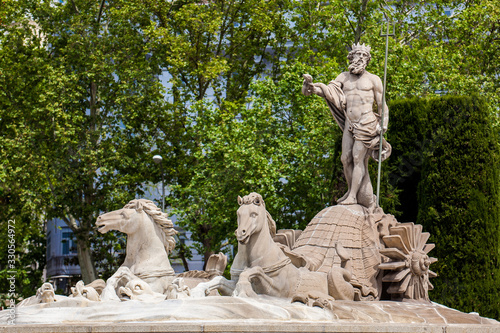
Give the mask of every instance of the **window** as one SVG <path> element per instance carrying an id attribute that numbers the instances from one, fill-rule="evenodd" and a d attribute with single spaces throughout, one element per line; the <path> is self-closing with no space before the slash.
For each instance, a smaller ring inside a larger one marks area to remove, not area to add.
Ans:
<path id="1" fill-rule="evenodd" d="M 63 255 L 76 254 L 76 247 L 72 239 L 72 232 L 63 232 L 62 235 L 62 253 Z"/>

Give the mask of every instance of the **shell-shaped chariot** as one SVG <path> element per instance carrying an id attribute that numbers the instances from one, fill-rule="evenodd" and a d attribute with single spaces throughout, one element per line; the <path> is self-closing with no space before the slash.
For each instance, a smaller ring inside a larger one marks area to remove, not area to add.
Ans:
<path id="1" fill-rule="evenodd" d="M 303 231 L 279 230 L 274 240 L 287 246 L 285 251 L 290 251 L 289 255 L 296 257 L 295 265 L 304 266 L 313 271 L 328 273 L 334 267 L 342 267 L 353 273 L 350 282 L 355 288 L 355 300 L 378 300 L 383 295 L 389 295 L 394 299 L 408 299 L 429 300 L 427 291 L 433 289 L 428 277 L 437 276 L 428 267 L 438 259 L 427 257 L 434 244 L 426 244 L 430 234 L 422 232 L 422 226 L 411 223 L 400 223 L 391 215 L 381 213 L 371 213 L 361 205 L 336 205 L 324 209 L 315 216 Z M 381 291 L 388 285 L 387 291 Z"/>

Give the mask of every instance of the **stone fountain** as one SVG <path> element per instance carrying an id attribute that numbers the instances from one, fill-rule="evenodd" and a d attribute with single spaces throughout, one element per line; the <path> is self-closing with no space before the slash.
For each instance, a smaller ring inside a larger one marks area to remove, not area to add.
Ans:
<path id="1" fill-rule="evenodd" d="M 349 54 L 349 71 L 341 74 L 327 85 L 313 82 L 312 77 L 305 73 L 302 91 L 305 95 L 315 94 L 324 98 L 343 134 L 342 159 L 348 190 L 335 206 L 325 208 L 315 216 L 304 230 L 279 229 L 267 210 L 264 198 L 256 192 L 238 198 L 237 229 L 238 251 L 232 263 L 229 280 L 222 276 L 228 259 L 222 254 L 211 256 L 206 271 L 191 271 L 175 275 L 167 256 L 175 246 L 173 224 L 164 213 L 149 200 L 133 200 L 121 209 L 101 215 L 96 222 L 99 232 L 117 230 L 127 234 L 126 258 L 122 266 L 106 281 L 98 280 L 89 285 L 78 282 L 68 297 L 55 294 L 52 285 L 44 283 L 34 296 L 23 301 L 16 308 L 16 325 L 0 326 L 4 332 L 299 332 L 500 332 L 500 322 L 472 313 L 468 314 L 431 302 L 428 293 L 433 287 L 431 281 L 437 275 L 429 269 L 437 259 L 428 256 L 435 244 L 427 244 L 430 234 L 414 223 L 401 223 L 378 206 L 367 168 L 368 158 L 385 160 L 391 154 L 391 146 L 379 134 L 387 129 L 389 112 L 382 100 L 382 84 L 380 78 L 364 70 L 370 59 L 369 46 L 355 44 Z M 0 317 L 6 323 L 10 313 L 6 310 L 0 312 Z M 381 114 L 384 107 L 383 120 L 372 108 L 375 101 Z"/>

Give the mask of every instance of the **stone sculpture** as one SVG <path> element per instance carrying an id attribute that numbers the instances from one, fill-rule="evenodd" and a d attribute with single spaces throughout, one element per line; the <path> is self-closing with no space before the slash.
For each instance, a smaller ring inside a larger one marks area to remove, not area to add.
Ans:
<path id="1" fill-rule="evenodd" d="M 304 74 L 302 93 L 307 96 L 313 93 L 324 98 L 335 120 L 343 132 L 341 157 L 348 186 L 348 192 L 337 202 L 349 209 L 339 206 L 329 207 L 318 214 L 300 236 L 293 248 L 293 252 L 300 255 L 306 254 L 309 267 L 314 270 L 324 271 L 341 262 L 340 256 L 335 250 L 335 242 L 340 242 L 355 256 L 351 261 L 352 276 L 350 281 L 356 289 L 356 299 L 380 299 L 383 282 L 392 284 L 386 291 L 394 299 L 414 299 L 429 300 L 427 291 L 433 288 L 428 278 L 436 275 L 428 268 L 436 259 L 428 257 L 428 253 L 435 245 L 426 243 L 429 233 L 422 233 L 422 227 L 410 223 L 400 224 L 392 216 L 384 214 L 382 209 L 376 206 L 376 200 L 368 171 L 368 161 L 370 156 L 376 160 L 379 158 L 380 140 L 380 133 L 387 130 L 389 114 L 387 105 L 382 105 L 383 86 L 379 77 L 370 73 L 365 69 L 371 58 L 370 47 L 363 44 L 354 44 L 348 56 L 350 64 L 348 72 L 344 72 L 328 84 L 314 83 L 310 75 Z M 391 145 L 383 139 L 382 144 L 382 160 L 388 158 L 391 152 Z M 373 112 L 374 102 L 377 106 L 378 114 Z M 383 109 L 384 119 L 379 119 Z"/>
<path id="2" fill-rule="evenodd" d="M 379 264 L 379 269 L 388 272 L 383 278 L 383 282 L 391 283 L 386 292 L 392 295 L 392 299 L 413 299 L 429 301 L 428 291 L 434 289 L 428 278 L 437 277 L 437 274 L 429 270 L 430 265 L 438 260 L 427 255 L 436 246 L 433 244 L 425 244 L 431 235 L 426 232 L 422 232 L 422 226 L 411 223 L 399 223 L 390 228 L 390 234 L 382 237 L 385 248 L 380 250 L 381 253 L 390 259 L 390 261 Z"/>
<path id="3" fill-rule="evenodd" d="M 222 295 L 246 297 L 255 297 L 259 294 L 289 298 L 306 304 L 331 308 L 332 300 L 380 300 L 384 290 L 384 283 L 392 284 L 385 291 L 394 299 L 408 299 L 429 301 L 428 292 L 433 287 L 428 278 L 436 276 L 428 267 L 437 259 L 428 257 L 428 253 L 435 244 L 425 244 L 430 234 L 422 232 L 422 226 L 411 223 L 398 223 L 393 216 L 381 213 L 372 213 L 366 208 L 360 205 L 339 205 L 326 208 L 316 215 L 303 232 L 280 230 L 276 234 L 276 224 L 266 209 L 263 198 L 258 193 L 252 193 L 242 198 L 237 198 L 240 205 L 237 213 L 238 225 L 236 232 L 238 243 L 238 250 L 231 268 L 231 281 L 219 276 L 208 282 L 201 283 L 190 292 L 193 297 L 200 297 L 217 288 Z"/>
<path id="4" fill-rule="evenodd" d="M 165 300 L 167 296 L 163 294 L 155 292 L 151 289 L 150 285 L 144 281 L 140 279 L 131 279 L 124 287 L 120 287 L 119 291 L 120 299 L 129 300 L 135 300 L 149 302 L 159 302 Z"/>
<path id="5" fill-rule="evenodd" d="M 328 207 L 318 213 L 304 230 L 276 230 L 276 224 L 267 210 L 262 195 L 252 193 L 242 198 L 238 196 L 237 229 L 238 250 L 232 266 L 230 281 L 221 276 L 226 264 L 226 257 L 221 254 L 210 258 L 206 271 L 191 271 L 176 275 L 166 274 L 157 278 L 143 274 L 155 268 L 141 261 L 149 258 L 160 268 L 171 267 L 155 260 L 157 255 L 147 249 L 157 241 L 150 238 L 173 233 L 164 233 L 160 227 L 171 228 L 168 218 L 151 202 L 146 200 L 133 200 L 121 210 L 101 215 L 96 224 L 102 233 L 115 228 L 128 233 L 127 260 L 107 282 L 97 281 L 85 287 L 81 281 L 72 289 L 73 295 L 69 297 L 55 295 L 52 285 L 45 283 L 36 295 L 20 304 L 23 313 L 40 322 L 56 322 L 66 315 L 89 323 L 94 317 L 119 322 L 125 318 L 132 321 L 153 320 L 198 320 L 204 318 L 245 319 L 269 318 L 282 320 L 288 318 L 311 321 L 317 320 L 332 323 L 348 320 L 352 322 L 376 321 L 416 323 L 422 318 L 412 313 L 439 313 L 439 317 L 455 323 L 491 323 L 481 318 L 463 314 L 428 303 L 428 290 L 433 288 L 428 279 L 436 275 L 428 269 L 435 260 L 427 255 L 434 245 L 426 243 L 430 234 L 422 232 L 422 227 L 411 223 L 399 223 L 390 215 L 384 214 L 380 208 L 376 213 L 359 204 Z M 384 293 L 397 300 L 408 299 L 427 302 L 404 305 L 391 305 L 386 302 L 377 302 Z M 356 306 L 352 300 L 374 300 L 373 305 Z M 225 297 L 204 297 L 213 294 L 216 289 Z M 149 237 L 140 241 L 141 227 Z M 133 301 L 119 302 L 108 308 L 106 301 Z M 159 244 L 173 244 L 164 236 Z M 310 306 L 305 308 L 296 307 L 297 301 Z M 435 324 L 437 319 L 431 316 L 427 322 Z M 169 257 L 159 252 L 167 262 Z M 156 220 L 164 223 L 155 227 Z M 320 307 L 327 312 L 318 312 Z M 135 251 L 131 257 L 129 251 Z"/>
<path id="6" fill-rule="evenodd" d="M 173 236 L 177 233 L 167 215 L 160 210 L 152 201 L 143 199 L 136 199 L 131 201 L 121 209 L 100 215 L 95 223 L 99 232 L 105 233 L 111 230 L 116 230 L 127 234 L 126 256 L 123 265 L 105 282 L 99 278 L 86 286 L 81 280 L 71 289 L 72 293 L 69 297 L 55 294 L 53 286 L 49 283 L 44 283 L 35 296 L 29 298 L 20 303 L 20 307 L 45 303 L 48 304 L 57 301 L 65 306 L 79 306 L 86 305 L 90 302 L 123 301 L 131 300 L 147 302 L 157 302 L 169 299 L 178 299 L 190 297 L 190 288 L 222 274 L 227 264 L 227 257 L 222 253 L 210 256 L 206 266 L 206 271 L 190 271 L 176 275 L 170 264 L 168 253 L 175 247 L 175 240 Z"/>
<path id="7" fill-rule="evenodd" d="M 127 234 L 126 258 L 121 267 L 127 267 L 135 278 L 143 280 L 149 284 L 153 292 L 165 294 L 175 275 L 168 258 L 168 254 L 175 246 L 174 236 L 176 232 L 171 221 L 151 200 L 137 199 L 131 201 L 121 209 L 98 216 L 96 224 L 99 232 L 105 233 L 111 230 L 117 230 Z M 107 284 L 101 296 L 103 300 L 113 299 L 119 300 L 117 293 L 120 287 L 124 287 L 130 280 L 122 281 L 124 276 L 123 270 L 119 270 L 107 280 Z"/>
<path id="8" fill-rule="evenodd" d="M 175 244 L 173 224 L 151 201 L 142 199 L 132 200 L 122 209 L 99 216 L 96 223 L 100 232 L 118 230 L 127 233 L 127 251 L 124 263 L 107 281 L 96 281 L 91 285 L 84 286 L 81 281 L 71 290 L 76 303 L 81 304 L 81 299 L 94 302 L 136 300 L 149 302 L 214 295 L 214 289 L 227 296 L 254 297 L 260 294 L 290 299 L 310 305 L 331 308 L 333 300 L 379 300 L 382 293 L 382 283 L 392 283 L 386 292 L 396 299 L 402 298 L 428 300 L 428 290 L 433 288 L 428 278 L 436 275 L 428 269 L 435 260 L 426 254 L 433 248 L 433 244 L 425 244 L 430 234 L 422 232 L 422 228 L 411 223 L 401 224 L 389 215 L 371 212 L 361 205 L 341 205 L 325 208 L 311 221 L 304 231 L 282 230 L 276 231 L 276 224 L 266 209 L 263 197 L 255 192 L 238 198 L 239 208 L 237 212 L 238 227 L 236 231 L 238 250 L 231 269 L 231 281 L 221 276 L 226 264 L 226 257 L 222 254 L 211 256 L 206 271 L 189 271 L 176 276 L 168 261 L 168 253 Z M 55 295 L 51 284 L 45 284 L 31 300 L 23 305 L 54 302 L 64 296 Z M 68 298 L 65 304 L 72 304 Z"/>
<path id="9" fill-rule="evenodd" d="M 368 170 L 368 160 L 370 156 L 378 161 L 381 129 L 387 130 L 389 115 L 387 105 L 382 105 L 383 86 L 379 77 L 365 70 L 371 58 L 369 46 L 354 44 L 348 56 L 350 64 L 348 72 L 343 72 L 334 80 L 327 85 L 320 83 L 313 83 L 310 75 L 304 73 L 304 81 L 302 89 L 302 93 L 307 96 L 313 93 L 325 99 L 335 120 L 343 132 L 341 157 L 348 186 L 348 191 L 338 200 L 339 204 L 348 205 L 357 203 L 373 210 L 376 204 Z M 391 146 L 383 139 L 382 161 L 386 159 L 391 154 Z M 376 101 L 379 114 L 374 113 L 372 107 Z M 382 108 L 384 108 L 384 120 L 379 120 Z"/>
<path id="10" fill-rule="evenodd" d="M 35 295 L 24 300 L 18 304 L 18 308 L 42 304 L 49 304 L 56 303 L 62 306 L 67 306 L 72 305 L 77 306 L 83 303 L 85 304 L 89 301 L 100 301 L 100 292 L 103 288 L 104 280 L 98 279 L 88 285 L 84 285 L 83 281 L 78 281 L 75 287 L 71 287 L 72 293 L 70 296 L 56 295 L 52 284 L 47 282 L 42 284 L 42 285 L 37 291 Z"/>
<path id="11" fill-rule="evenodd" d="M 308 322 L 298 330 L 307 330 L 313 321 L 327 323 L 319 329 L 328 332 L 332 323 L 397 323 L 423 323 L 422 331 L 444 322 L 438 329 L 444 331 L 449 323 L 490 324 L 496 329 L 500 327 L 497 322 L 430 303 L 428 293 L 433 287 L 428 278 L 437 276 L 428 268 L 437 260 L 428 256 L 435 244 L 426 244 L 430 234 L 422 231 L 422 226 L 411 223 L 400 223 L 376 205 L 367 165 L 369 157 L 378 158 L 380 131 L 388 129 L 388 106 L 382 104 L 382 86 L 380 78 L 364 70 L 370 59 L 370 47 L 356 43 L 349 54 L 350 68 L 327 85 L 312 82 L 312 77 L 306 74 L 302 89 L 304 95 L 317 94 L 325 99 L 337 123 L 343 131 L 342 159 L 349 189 L 336 206 L 327 207 L 317 214 L 304 230 L 278 230 L 260 194 L 254 193 L 238 198 L 236 238 L 238 242 L 238 250 L 231 267 L 231 280 L 222 277 L 228 258 L 221 253 L 210 257 L 205 271 L 190 271 L 175 275 L 167 256 L 175 245 L 173 224 L 164 213 L 149 200 L 139 199 L 131 201 L 121 209 L 98 216 L 96 224 L 100 233 L 117 230 L 127 234 L 126 258 L 123 264 L 107 281 L 97 280 L 87 286 L 79 280 L 69 297 L 55 295 L 53 285 L 44 283 L 37 293 L 19 304 L 19 311 L 40 323 L 65 323 L 68 317 L 80 323 L 104 320 L 109 322 L 170 320 L 175 321 L 225 319 L 262 319 L 279 321 L 279 331 L 284 320 L 303 320 Z M 386 111 L 382 120 L 371 110 L 374 102 Z M 382 161 L 391 154 L 391 146 L 383 139 Z M 411 300 L 419 302 L 376 302 L 388 298 L 395 300 Z M 11 315 L 2 310 L 0 318 Z M 309 305 L 302 308 L 297 302 Z M 263 331 L 261 326 L 253 331 Z"/>
<path id="12" fill-rule="evenodd" d="M 209 282 L 199 284 L 193 291 L 193 295 L 203 295 L 214 289 L 218 289 L 224 295 L 228 295 L 254 297 L 258 294 L 289 298 L 306 303 L 323 307 L 328 306 L 328 302 L 337 299 L 353 300 L 354 290 L 349 281 L 350 273 L 344 268 L 340 266 L 331 267 L 327 272 L 314 271 L 307 268 L 295 266 L 288 255 L 294 255 L 285 251 L 272 239 L 276 234 L 276 225 L 270 214 L 266 211 L 264 199 L 258 193 L 251 193 L 243 198 L 238 197 L 239 208 L 237 212 L 238 224 L 236 235 L 238 242 L 238 251 L 231 267 L 231 281 L 220 276 Z"/>
<path id="13" fill-rule="evenodd" d="M 102 292 L 102 288 L 100 291 L 96 290 L 93 286 L 89 285 L 85 286 L 83 281 L 78 281 L 75 287 L 71 287 L 72 295 L 68 296 L 71 297 L 83 297 L 88 299 L 92 301 L 100 301 L 100 295 Z M 92 285 L 93 284 L 100 284 L 101 280 L 105 285 L 105 283 L 103 280 L 100 279 L 93 281 Z"/>
<path id="14" fill-rule="evenodd" d="M 177 232 L 167 214 L 162 212 L 152 201 L 143 199 L 136 199 L 131 201 L 121 209 L 100 215 L 95 223 L 99 232 L 105 233 L 111 230 L 117 230 L 127 234 L 126 256 L 123 264 L 107 281 L 101 296 L 101 300 L 120 300 L 133 299 L 137 300 L 152 299 L 160 299 L 163 294 L 163 299 L 182 298 L 189 296 L 189 287 L 193 287 L 218 275 L 224 271 L 227 261 L 227 257 L 221 253 L 211 256 L 207 265 L 207 271 L 192 271 L 176 276 L 170 264 L 168 255 L 175 246 L 174 236 Z M 129 292 L 131 282 L 135 286 L 135 290 L 140 291 L 141 295 Z M 142 279 L 143 283 L 139 283 Z"/>
<path id="15" fill-rule="evenodd" d="M 22 307 L 27 306 L 44 303 L 52 303 L 66 296 L 60 296 L 55 294 L 53 286 L 49 283 L 43 283 L 41 287 L 37 289 L 37 291 L 35 295 L 23 300 L 22 302 L 18 304 L 18 307 Z"/>

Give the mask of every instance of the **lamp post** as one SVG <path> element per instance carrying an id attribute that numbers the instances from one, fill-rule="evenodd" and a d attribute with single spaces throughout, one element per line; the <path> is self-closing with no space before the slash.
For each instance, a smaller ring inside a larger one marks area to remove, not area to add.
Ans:
<path id="1" fill-rule="evenodd" d="M 160 169 L 162 181 L 162 212 L 164 212 L 164 195 L 165 197 L 164 189 L 165 191 L 164 184 L 164 176 L 162 162 L 162 157 L 159 155 L 154 155 L 153 158 L 153 160 L 156 164 L 160 164 Z"/>

